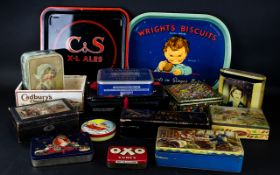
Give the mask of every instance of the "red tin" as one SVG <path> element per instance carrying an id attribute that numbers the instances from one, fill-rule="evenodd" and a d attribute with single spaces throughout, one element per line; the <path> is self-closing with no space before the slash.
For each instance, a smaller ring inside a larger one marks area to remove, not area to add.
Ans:
<path id="1" fill-rule="evenodd" d="M 146 168 L 147 164 L 147 151 L 145 147 L 133 146 L 111 146 L 108 148 L 107 159 L 107 166 L 110 168 L 132 168 L 141 169 Z"/>

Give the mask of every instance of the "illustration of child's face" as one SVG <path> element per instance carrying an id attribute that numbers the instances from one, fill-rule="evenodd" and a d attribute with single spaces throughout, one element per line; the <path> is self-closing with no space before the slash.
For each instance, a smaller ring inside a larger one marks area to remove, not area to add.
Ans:
<path id="1" fill-rule="evenodd" d="M 48 68 L 47 68 L 44 73 L 43 77 L 41 78 L 44 80 L 51 79 L 55 78 L 56 74 L 56 71 L 54 69 Z"/>
<path id="2" fill-rule="evenodd" d="M 187 52 L 185 48 L 186 47 L 182 47 L 176 50 L 173 50 L 169 47 L 167 47 L 166 52 L 165 50 L 164 54 L 167 60 L 171 63 L 177 65 L 175 64 L 180 64 L 184 61 L 187 56 Z"/>
<path id="3" fill-rule="evenodd" d="M 240 100 L 242 96 L 242 91 L 238 89 L 235 89 L 232 93 L 232 97 L 237 100 Z"/>

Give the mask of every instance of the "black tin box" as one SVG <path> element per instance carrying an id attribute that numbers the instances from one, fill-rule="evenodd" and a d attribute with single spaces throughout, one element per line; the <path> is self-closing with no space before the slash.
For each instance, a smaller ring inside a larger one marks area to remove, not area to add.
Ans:
<path id="1" fill-rule="evenodd" d="M 9 110 L 11 112 L 11 116 L 12 122 L 16 130 L 17 135 L 19 143 L 30 138 L 36 136 L 48 135 L 58 133 L 64 133 L 77 131 L 79 127 L 79 116 L 77 110 L 69 103 L 64 99 L 55 100 L 39 103 L 28 105 L 16 107 L 10 107 Z"/>

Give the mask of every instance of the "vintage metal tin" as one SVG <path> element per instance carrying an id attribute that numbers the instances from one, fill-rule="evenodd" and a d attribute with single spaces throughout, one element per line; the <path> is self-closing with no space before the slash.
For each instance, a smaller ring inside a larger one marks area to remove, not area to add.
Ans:
<path id="1" fill-rule="evenodd" d="M 21 142 L 33 137 L 37 136 L 50 135 L 63 132 L 64 133 L 77 131 L 79 127 L 79 116 L 77 111 L 67 100 L 63 99 L 55 100 L 33 104 L 17 107 L 10 107 L 9 110 L 11 113 L 11 118 L 17 133 L 18 141 Z"/>
<path id="2" fill-rule="evenodd" d="M 97 80 L 97 92 L 99 96 L 122 96 L 127 95 L 131 96 L 140 95 L 151 95 L 153 91 L 153 79 L 152 72 L 148 69 L 112 69 L 109 68 L 105 69 L 101 69 L 98 71 Z"/>
<path id="3" fill-rule="evenodd" d="M 89 138 L 88 134 L 84 133 L 76 133 L 78 134 L 66 135 L 48 136 L 44 137 L 32 138 L 31 143 L 31 158 L 32 166 L 37 167 L 56 165 L 76 163 L 87 162 L 92 160 L 94 151 L 92 144 Z"/>
<path id="4" fill-rule="evenodd" d="M 95 119 L 86 122 L 82 124 L 81 129 L 82 132 L 85 132 L 89 134 L 91 140 L 95 142 L 99 142 L 108 140 L 114 137 L 116 132 L 116 125 L 112 121 L 101 119 Z"/>
<path id="5" fill-rule="evenodd" d="M 128 32 L 129 18 L 127 12 L 120 8 L 101 8 L 79 7 L 47 7 L 41 14 L 41 49 L 59 49 L 56 51 L 63 55 L 66 74 L 83 75 L 87 75 L 89 81 L 95 81 L 96 79 L 97 71 L 102 68 L 106 68 L 110 67 L 117 68 L 121 68 L 128 67 Z"/>
<path id="6" fill-rule="evenodd" d="M 145 67 L 153 70 L 154 79 L 166 84 L 170 84 L 188 82 L 194 79 L 205 82 L 211 86 L 217 85 L 219 77 L 219 72 L 220 68 L 227 68 L 230 66 L 231 54 L 231 41 L 229 31 L 223 22 L 214 16 L 202 14 L 167 13 L 151 12 L 139 15 L 131 21 L 130 30 L 130 39 L 129 43 L 130 49 L 129 53 L 130 63 L 130 68 L 138 68 Z"/>
<path id="7" fill-rule="evenodd" d="M 63 59 L 61 55 L 53 51 L 47 50 L 43 51 L 34 51 L 23 53 L 21 57 L 22 78 L 23 86 L 25 89 L 32 90 L 56 90 L 60 89 L 60 90 L 64 88 L 64 70 Z"/>
<path id="8" fill-rule="evenodd" d="M 239 138 L 250 139 L 268 140 L 269 136 L 269 129 L 270 131 L 269 125 L 262 110 L 261 109 L 251 108 L 239 108 L 235 107 L 215 106 L 210 106 L 210 116 L 211 114 L 213 125 L 212 123 L 212 128 L 216 130 L 227 131 L 231 131 L 236 132 L 239 137 Z"/>
<path id="9" fill-rule="evenodd" d="M 218 89 L 220 94 L 222 94 L 224 104 L 229 105 L 227 106 L 241 107 L 245 107 L 256 108 L 261 109 L 263 101 L 266 78 L 264 75 L 248 72 L 232 69 L 221 69 L 220 72 L 219 84 L 219 88 Z"/>
<path id="10" fill-rule="evenodd" d="M 138 169 L 142 169 L 146 168 L 147 164 L 147 151 L 145 147 L 135 146 L 111 146 L 108 148 L 107 159 L 107 167 L 112 168 L 125 168 Z"/>
<path id="11" fill-rule="evenodd" d="M 208 106 L 210 105 L 221 104 L 222 102 L 222 97 L 217 93 L 208 85 L 204 83 L 200 82 L 193 82 L 189 83 L 179 84 L 166 86 L 166 89 L 169 94 L 169 95 L 174 99 L 170 101 L 170 105 L 173 110 L 185 111 L 192 112 L 207 112 L 208 110 Z"/>
<path id="12" fill-rule="evenodd" d="M 241 172 L 242 168 L 244 152 L 242 146 L 241 141 L 234 132 L 227 132 L 211 130 L 207 130 L 184 128 L 179 128 L 159 127 L 158 132 L 156 143 L 156 153 L 155 151 L 156 162 L 158 166 L 163 166 L 196 169 L 209 170 L 231 172 Z"/>
<path id="13" fill-rule="evenodd" d="M 24 90 L 21 82 L 15 90 L 16 106 L 20 106 L 32 104 L 36 103 L 41 102 L 65 98 L 71 103 L 71 105 L 78 109 L 80 112 L 84 111 L 84 98 L 86 79 L 87 77 L 84 75 L 64 75 L 64 89 L 62 90 Z"/>
<path id="14" fill-rule="evenodd" d="M 154 138 L 156 137 L 158 126 L 166 126 L 195 128 L 199 128 L 210 129 L 211 127 L 211 120 L 206 113 L 181 112 L 177 111 L 161 111 L 142 109 L 127 109 L 123 110 L 120 118 L 120 134 L 123 136 L 135 137 Z"/>

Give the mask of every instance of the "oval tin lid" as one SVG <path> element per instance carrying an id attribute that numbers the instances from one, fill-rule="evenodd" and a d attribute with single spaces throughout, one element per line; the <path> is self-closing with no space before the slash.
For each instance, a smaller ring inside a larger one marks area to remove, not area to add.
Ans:
<path id="1" fill-rule="evenodd" d="M 129 55 L 131 68 L 138 68 L 145 67 L 154 70 L 153 73 L 155 80 L 159 80 L 164 84 L 170 84 L 195 80 L 199 80 L 217 88 L 217 84 L 219 77 L 219 70 L 222 68 L 227 68 L 230 66 L 231 54 L 231 41 L 229 32 L 224 23 L 214 16 L 201 14 L 166 13 L 151 12 L 142 14 L 134 18 L 131 22 L 130 28 Z"/>
<path id="2" fill-rule="evenodd" d="M 116 127 L 115 123 L 112 122 L 108 120 L 100 119 L 93 119 L 95 120 L 90 120 L 82 124 L 81 128 L 82 132 L 86 132 L 90 134 L 91 136 L 100 137 L 104 137 L 112 134 L 116 131 Z"/>

